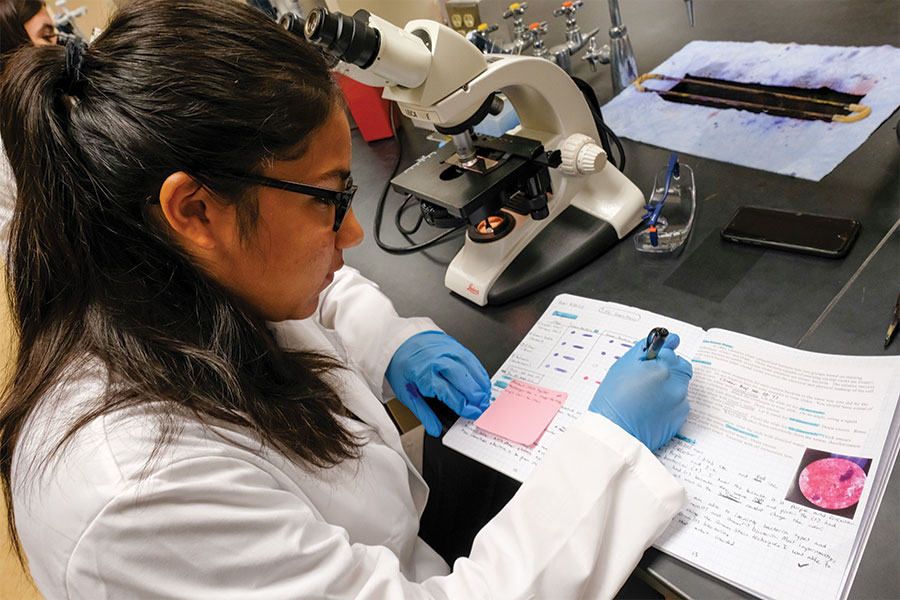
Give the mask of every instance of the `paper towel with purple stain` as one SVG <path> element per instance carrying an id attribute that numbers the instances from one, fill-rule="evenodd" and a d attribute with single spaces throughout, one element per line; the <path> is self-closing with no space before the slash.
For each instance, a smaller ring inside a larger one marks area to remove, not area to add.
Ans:
<path id="1" fill-rule="evenodd" d="M 871 107 L 872 114 L 856 123 L 839 123 L 778 117 L 736 109 L 714 108 L 666 101 L 657 94 L 637 91 L 632 84 L 603 107 L 604 120 L 618 136 L 681 152 L 818 182 L 865 141 L 871 134 L 900 104 L 900 49 L 891 46 L 869 47 L 843 47 L 789 44 L 693 41 L 650 72 L 680 78 L 687 74 L 746 83 L 812 88 L 827 87 L 839 92 L 865 95 L 860 103 Z"/>

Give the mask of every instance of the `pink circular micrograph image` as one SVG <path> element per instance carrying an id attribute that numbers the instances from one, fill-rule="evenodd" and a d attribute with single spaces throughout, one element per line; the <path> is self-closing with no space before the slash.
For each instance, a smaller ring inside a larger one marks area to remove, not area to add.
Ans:
<path id="1" fill-rule="evenodd" d="M 828 458 L 815 461 L 804 468 L 799 477 L 799 485 L 802 493 L 810 502 L 822 508 L 829 509 L 842 509 L 851 506 L 859 501 L 865 484 L 866 475 L 862 468 L 854 462 L 840 458 Z"/>

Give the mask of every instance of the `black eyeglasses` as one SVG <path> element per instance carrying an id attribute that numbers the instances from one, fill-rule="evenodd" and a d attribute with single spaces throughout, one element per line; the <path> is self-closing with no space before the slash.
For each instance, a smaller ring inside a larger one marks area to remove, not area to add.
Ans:
<path id="1" fill-rule="evenodd" d="M 344 190 L 335 190 L 251 174 L 242 174 L 224 171 L 216 171 L 209 174 L 263 186 L 311 196 L 317 201 L 335 206 L 335 211 L 333 231 L 337 232 L 340 228 L 343 220 L 349 209 L 353 198 L 358 186 L 353 184 L 352 177 L 348 176 Z"/>

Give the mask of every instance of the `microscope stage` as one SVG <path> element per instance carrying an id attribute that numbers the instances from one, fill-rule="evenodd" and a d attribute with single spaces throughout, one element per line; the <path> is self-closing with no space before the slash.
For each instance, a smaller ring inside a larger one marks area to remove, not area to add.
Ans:
<path id="1" fill-rule="evenodd" d="M 485 137 L 480 136 L 473 140 L 477 155 L 498 163 L 484 172 L 466 170 L 450 162 L 456 155 L 456 148 L 451 144 L 447 144 L 421 159 L 391 181 L 393 188 L 397 191 L 445 208 L 451 215 L 468 219 L 472 222 L 476 222 L 498 212 L 507 198 L 509 190 L 515 188 L 523 177 L 531 174 L 536 167 L 527 157 L 539 157 L 544 151 L 540 142 L 520 137 L 505 135 L 501 138 Z"/>

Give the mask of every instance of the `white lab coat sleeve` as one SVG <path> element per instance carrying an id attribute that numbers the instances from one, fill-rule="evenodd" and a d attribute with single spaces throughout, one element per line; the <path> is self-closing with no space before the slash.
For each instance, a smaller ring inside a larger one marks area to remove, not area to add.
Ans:
<path id="1" fill-rule="evenodd" d="M 365 278 L 355 269 L 345 266 L 335 274 L 335 279 L 321 295 L 317 314 L 321 324 L 337 333 L 349 358 L 375 395 L 385 400 L 395 397 L 384 377 L 388 365 L 396 349 L 410 337 L 418 333 L 431 330 L 440 331 L 433 321 L 427 318 L 403 318 L 398 315 L 389 299 L 380 290 L 376 284 Z"/>
<path id="2" fill-rule="evenodd" d="M 274 475 L 242 458 L 210 456 L 185 459 L 169 465 L 109 501 L 86 529 L 73 552 L 66 569 L 65 583 L 68 599 L 95 600 L 126 598 L 189 598 L 193 600 L 265 600 L 311 598 L 347 599 L 426 598 L 428 592 L 401 576 L 398 559 L 387 547 L 350 544 L 346 530 L 324 522 L 298 491 L 281 488 Z"/>
<path id="3" fill-rule="evenodd" d="M 491 598 L 612 598 L 635 567 L 643 553 L 660 534 L 685 503 L 683 487 L 661 464 L 649 450 L 619 427 L 600 415 L 588 412 L 554 444 L 511 501 L 476 537 L 469 557 L 457 560 L 453 567 L 453 577 L 443 581 L 428 580 L 425 587 L 440 586 L 447 597 L 477 597 L 473 585 L 486 586 Z"/>
<path id="4" fill-rule="evenodd" d="M 643 446 L 603 417 L 589 414 L 556 443 L 515 497 L 476 537 L 471 557 L 457 560 L 452 573 L 414 582 L 403 576 L 397 556 L 386 547 L 351 543 L 345 529 L 325 522 L 300 490 L 279 472 L 272 472 L 244 458 L 232 456 L 195 456 L 170 463 L 107 501 L 78 539 L 65 570 L 66 596 L 71 599 L 97 600 L 127 597 L 264 600 L 286 598 L 317 598 L 370 600 L 439 598 L 446 600 L 553 598 L 611 598 L 649 545 L 684 501 L 681 487 Z"/>

